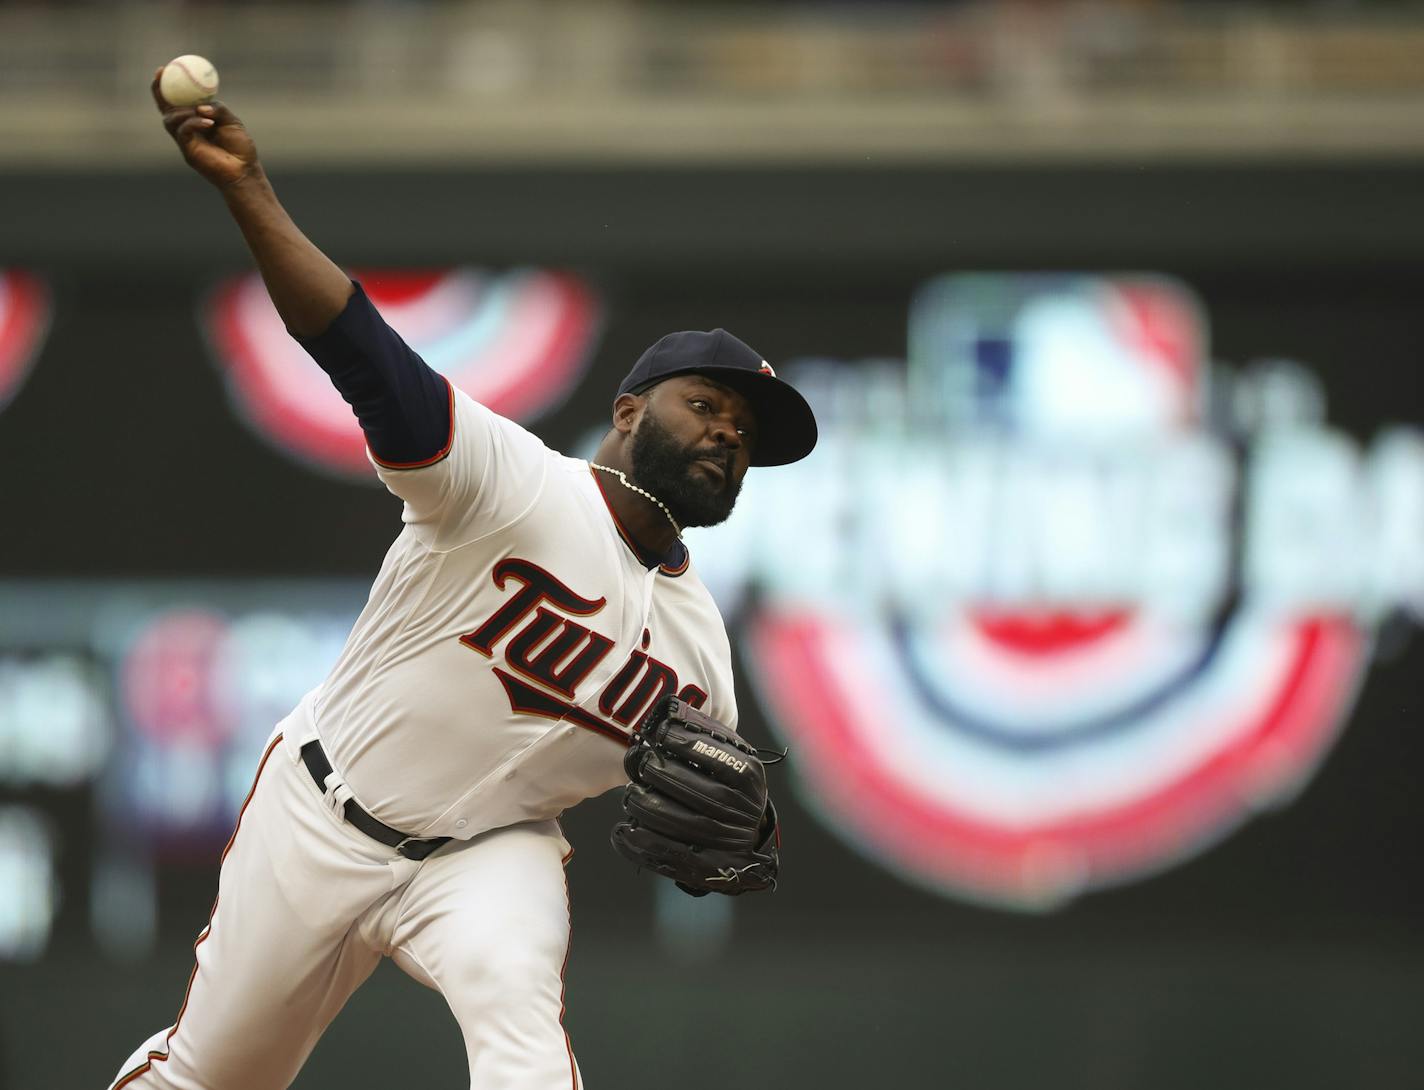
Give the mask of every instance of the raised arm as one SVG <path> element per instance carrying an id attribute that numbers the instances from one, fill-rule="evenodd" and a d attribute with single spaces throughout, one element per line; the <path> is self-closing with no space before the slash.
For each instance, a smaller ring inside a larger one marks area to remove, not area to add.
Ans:
<path id="1" fill-rule="evenodd" d="M 251 136 L 236 115 L 221 103 L 191 107 L 172 107 L 163 100 L 159 87 L 160 69 L 153 79 L 152 92 L 166 128 L 190 166 L 219 190 L 251 251 L 274 304 L 289 332 L 298 337 L 312 337 L 324 331 L 345 307 L 353 289 L 350 278 L 300 231 L 278 200 L 264 172 Z"/>
<path id="2" fill-rule="evenodd" d="M 345 273 L 300 231 L 278 200 L 262 168 L 253 139 L 237 116 L 221 103 L 191 107 L 172 107 L 163 100 L 159 87 L 160 68 L 151 87 L 166 128 L 191 167 L 219 190 L 249 247 L 277 311 L 288 330 L 324 370 L 353 409 L 376 461 L 391 468 L 417 468 L 439 460 L 449 451 L 452 437 L 451 388 L 389 327 Z"/>

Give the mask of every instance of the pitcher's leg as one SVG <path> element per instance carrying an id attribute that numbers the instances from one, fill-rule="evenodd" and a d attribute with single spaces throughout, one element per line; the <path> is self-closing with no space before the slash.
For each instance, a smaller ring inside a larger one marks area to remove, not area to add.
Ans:
<path id="1" fill-rule="evenodd" d="M 459 1023 L 466 1043 L 473 1090 L 575 1090 L 581 1086 L 570 1043 L 563 1027 L 564 975 L 570 940 L 569 904 L 563 868 L 569 849 L 554 821 L 501 829 L 441 851 L 427 860 L 405 893 L 394 935 L 393 957 L 408 973 L 442 993 Z"/>
<path id="2" fill-rule="evenodd" d="M 209 923 L 195 943 L 196 964 L 174 1026 L 145 1042 L 116 1077 L 112 1090 L 279 1090 L 289 1085 L 325 1027 L 379 961 L 379 952 L 353 939 L 352 921 L 361 909 L 387 890 L 391 878 L 375 851 L 369 860 L 351 852 L 345 832 L 313 801 L 314 785 L 304 788 L 279 736 L 268 748 L 222 860 L 218 895 Z"/>
<path id="3" fill-rule="evenodd" d="M 279 998 L 264 1003 L 259 1011 L 244 1010 L 228 1021 L 210 1021 L 201 1013 L 208 1006 L 218 1012 L 224 1005 L 215 998 L 211 1004 L 205 990 L 214 989 L 212 972 L 205 969 L 200 956 L 175 1025 L 154 1035 L 130 1057 L 113 1085 L 114 1090 L 230 1090 L 283 1090 L 290 1085 L 327 1025 L 379 962 L 379 955 L 355 944 L 346 944 L 306 982 L 310 1005 L 303 1011 L 278 1010 Z M 225 977 L 216 987 L 227 990 L 229 982 Z"/>

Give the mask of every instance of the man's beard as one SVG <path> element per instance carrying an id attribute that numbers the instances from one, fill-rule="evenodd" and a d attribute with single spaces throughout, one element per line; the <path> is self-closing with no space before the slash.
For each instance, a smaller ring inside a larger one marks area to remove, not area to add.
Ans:
<path id="1" fill-rule="evenodd" d="M 734 479 L 732 467 L 734 459 L 732 452 L 713 447 L 687 449 L 679 446 L 673 435 L 650 413 L 645 413 L 633 436 L 630 452 L 633 481 L 654 495 L 668 507 L 680 527 L 712 526 L 723 522 L 731 513 L 740 490 L 741 481 Z M 724 477 L 721 483 L 693 466 L 700 457 L 710 460 L 723 468 Z"/>

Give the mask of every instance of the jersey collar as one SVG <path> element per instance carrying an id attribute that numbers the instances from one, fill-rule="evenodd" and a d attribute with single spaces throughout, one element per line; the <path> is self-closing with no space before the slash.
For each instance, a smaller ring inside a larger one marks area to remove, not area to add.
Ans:
<path id="1" fill-rule="evenodd" d="M 589 471 L 619 535 L 625 545 L 645 568 L 657 568 L 660 574 L 672 577 L 680 576 L 686 571 L 690 563 L 690 552 L 681 539 L 677 539 L 666 553 L 659 553 L 643 548 L 626 529 L 609 500 L 603 478 L 590 467 Z"/>

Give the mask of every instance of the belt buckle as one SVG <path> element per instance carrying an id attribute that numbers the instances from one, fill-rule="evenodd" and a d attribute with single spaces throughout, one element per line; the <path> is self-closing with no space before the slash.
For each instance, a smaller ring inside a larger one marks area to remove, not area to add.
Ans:
<path id="1" fill-rule="evenodd" d="M 419 838 L 408 836 L 395 846 L 396 852 L 403 857 L 413 861 L 422 861 L 440 845 L 434 842 L 434 838 Z"/>

